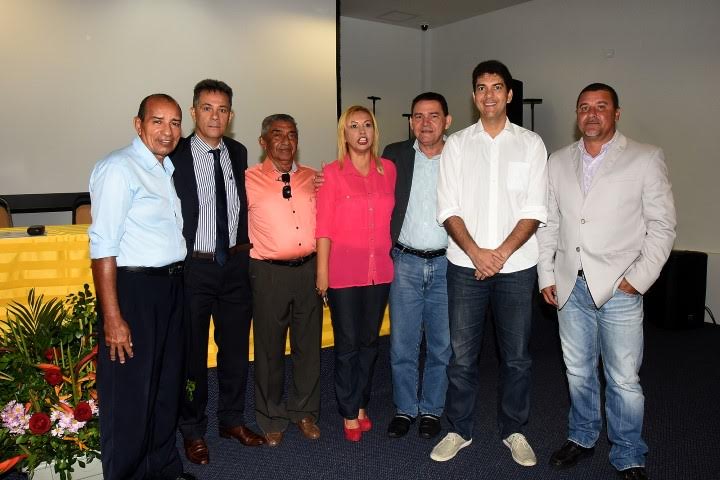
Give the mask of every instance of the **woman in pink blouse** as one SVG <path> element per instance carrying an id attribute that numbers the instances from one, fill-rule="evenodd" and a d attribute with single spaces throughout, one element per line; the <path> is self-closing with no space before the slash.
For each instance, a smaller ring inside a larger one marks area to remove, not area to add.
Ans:
<path id="1" fill-rule="evenodd" d="M 335 388 L 339 410 L 344 419 L 345 438 L 350 441 L 359 441 L 363 432 L 371 429 L 372 424 L 366 410 L 370 395 L 373 371 L 377 355 L 377 341 L 393 276 L 393 265 L 389 253 L 391 249 L 390 218 L 394 203 L 394 191 L 396 171 L 393 163 L 378 156 L 379 138 L 375 116 L 366 108 L 361 106 L 351 106 L 343 113 L 338 122 L 338 159 L 324 168 L 324 183 L 317 194 L 317 292 L 328 298 L 332 321 L 335 345 Z"/>

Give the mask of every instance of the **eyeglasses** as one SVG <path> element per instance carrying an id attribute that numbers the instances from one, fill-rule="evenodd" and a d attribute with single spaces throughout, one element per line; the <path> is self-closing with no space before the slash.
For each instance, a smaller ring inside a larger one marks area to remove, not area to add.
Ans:
<path id="1" fill-rule="evenodd" d="M 290 199 L 292 196 L 291 188 L 290 183 L 290 174 L 288 173 L 283 173 L 281 176 L 280 180 L 285 184 L 282 189 L 282 195 L 284 199 Z"/>

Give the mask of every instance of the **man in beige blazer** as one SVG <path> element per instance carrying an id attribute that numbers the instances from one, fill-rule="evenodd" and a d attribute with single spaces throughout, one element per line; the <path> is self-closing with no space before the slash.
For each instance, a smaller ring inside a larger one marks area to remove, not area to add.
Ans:
<path id="1" fill-rule="evenodd" d="M 601 353 L 606 381 L 606 415 L 611 446 L 610 461 L 624 479 L 646 479 L 645 462 L 647 447 L 641 436 L 644 399 L 638 376 L 643 354 L 643 293 L 654 283 L 668 257 L 675 238 L 675 209 L 663 153 L 660 148 L 634 142 L 615 129 L 620 113 L 617 92 L 607 84 L 594 83 L 582 89 L 577 102 L 577 124 L 582 139 L 554 153 L 549 159 L 548 222 L 536 232 L 540 249 L 538 268 L 539 284 L 545 301 L 558 309 L 559 329 L 571 398 L 568 439 L 549 461 L 556 468 L 572 467 L 579 460 L 592 454 L 601 429 L 600 392 L 597 363 Z"/>

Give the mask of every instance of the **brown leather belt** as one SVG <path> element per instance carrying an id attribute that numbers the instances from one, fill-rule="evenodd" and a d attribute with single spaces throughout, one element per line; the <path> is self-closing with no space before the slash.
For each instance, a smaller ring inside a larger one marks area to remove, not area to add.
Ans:
<path id="1" fill-rule="evenodd" d="M 141 273 L 153 276 L 167 276 L 169 277 L 181 275 L 183 272 L 183 262 L 175 262 L 175 263 L 160 267 L 123 266 L 117 267 L 117 270 L 131 273 Z"/>
<path id="2" fill-rule="evenodd" d="M 263 261 L 270 264 L 283 266 L 294 267 L 300 266 L 312 259 L 316 256 L 316 252 L 312 252 L 312 253 L 304 257 L 288 260 L 263 259 Z"/>
<path id="3" fill-rule="evenodd" d="M 245 244 L 237 244 L 229 249 L 229 256 L 233 256 L 243 251 L 248 251 L 253 247 L 253 243 L 247 243 Z M 207 260 L 211 261 L 215 261 L 215 252 L 204 252 L 194 251 L 191 256 L 193 258 Z"/>

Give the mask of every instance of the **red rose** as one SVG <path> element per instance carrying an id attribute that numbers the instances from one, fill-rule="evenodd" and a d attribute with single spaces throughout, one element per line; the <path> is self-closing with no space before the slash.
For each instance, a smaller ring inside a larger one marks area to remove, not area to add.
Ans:
<path id="1" fill-rule="evenodd" d="M 88 402 L 82 401 L 77 404 L 74 411 L 74 418 L 79 422 L 84 422 L 89 421 L 92 417 L 92 409 Z"/>
<path id="2" fill-rule="evenodd" d="M 51 421 L 48 415 L 42 412 L 38 412 L 33 414 L 30 418 L 29 423 L 29 428 L 32 433 L 36 435 L 41 435 L 46 433 L 50 430 L 51 426 Z"/>
<path id="3" fill-rule="evenodd" d="M 55 386 L 60 384 L 63 382 L 63 378 L 62 371 L 58 368 L 53 369 L 47 369 L 44 374 L 44 378 L 50 385 Z"/>

